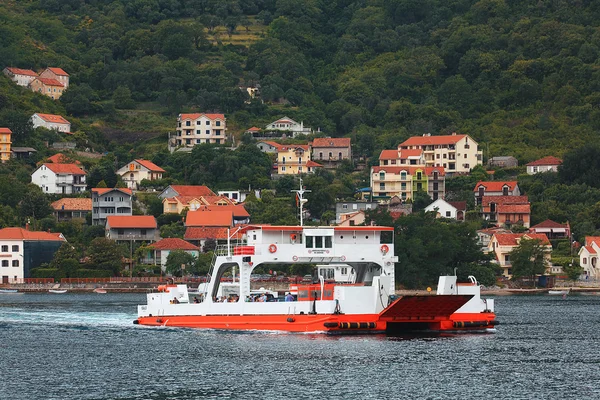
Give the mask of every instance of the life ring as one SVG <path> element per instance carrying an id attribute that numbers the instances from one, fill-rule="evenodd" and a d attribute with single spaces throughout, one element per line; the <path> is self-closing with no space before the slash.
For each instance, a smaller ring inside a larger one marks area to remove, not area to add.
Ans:
<path id="1" fill-rule="evenodd" d="M 269 249 L 268 247 L 270 253 L 275 253 L 277 250 L 277 246 L 274 244 L 269 245 Z"/>
<path id="2" fill-rule="evenodd" d="M 388 245 L 385 244 L 381 246 L 381 251 L 384 255 L 385 254 L 389 252 L 389 248 Z"/>
<path id="3" fill-rule="evenodd" d="M 290 234 L 290 237 L 291 241 L 296 241 L 297 239 L 297 235 L 295 234 Z"/>
<path id="4" fill-rule="evenodd" d="M 299 256 L 294 255 L 292 258 L 293 261 L 296 262 L 297 262 L 299 258 L 297 257 Z"/>

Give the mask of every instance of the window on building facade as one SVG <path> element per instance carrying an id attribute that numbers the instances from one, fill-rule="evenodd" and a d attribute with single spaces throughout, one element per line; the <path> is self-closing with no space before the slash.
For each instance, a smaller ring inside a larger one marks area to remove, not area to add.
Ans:
<path id="1" fill-rule="evenodd" d="M 384 180 L 385 178 L 385 171 L 384 173 L 383 171 L 379 173 L 379 176 L 380 180 Z"/>
<path id="2" fill-rule="evenodd" d="M 8 252 L 8 247 L 9 249 L 8 245 L 2 245 L 1 247 L 1 251 L 4 252 Z"/>
<path id="3" fill-rule="evenodd" d="M 201 125 L 201 121 L 199 120 L 197 120 L 196 123 L 196 125 Z"/>
<path id="4" fill-rule="evenodd" d="M 451 211 L 446 211 L 446 217 L 451 217 Z"/>
<path id="5" fill-rule="evenodd" d="M 19 260 L 12 260 L 12 267 L 19 267 Z"/>
<path id="6" fill-rule="evenodd" d="M 380 190 L 385 190 L 385 183 L 381 182 L 383 183 L 380 183 Z"/>
<path id="7" fill-rule="evenodd" d="M 216 126 L 221 126 L 220 121 L 216 121 L 215 125 L 216 123 Z"/>
<path id="8" fill-rule="evenodd" d="M 12 252 L 19 252 L 19 245 L 13 245 L 12 248 Z"/>
<path id="9" fill-rule="evenodd" d="M 185 127 L 186 126 L 191 126 L 191 121 L 186 121 Z"/>
<path id="10" fill-rule="evenodd" d="M 509 188 L 506 186 L 504 186 L 503 189 L 503 194 L 504 196 L 508 196 L 509 192 Z"/>
<path id="11" fill-rule="evenodd" d="M 9 265 L 9 264 L 8 260 L 2 260 L 2 267 L 8 267 Z"/>
<path id="12" fill-rule="evenodd" d="M 401 180 L 406 180 L 407 176 L 407 173 L 404 171 L 402 171 L 400 175 L 401 176 Z"/>
<path id="13" fill-rule="evenodd" d="M 209 126 L 207 125 L 210 125 L 210 121 L 207 121 L 206 120 L 205 125 Z"/>
<path id="14" fill-rule="evenodd" d="M 210 134 L 210 130 L 206 130 L 205 132 L 206 134 Z"/>

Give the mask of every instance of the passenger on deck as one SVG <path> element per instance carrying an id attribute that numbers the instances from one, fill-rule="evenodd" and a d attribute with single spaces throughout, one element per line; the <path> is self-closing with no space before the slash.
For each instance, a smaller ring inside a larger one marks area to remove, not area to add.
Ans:
<path id="1" fill-rule="evenodd" d="M 285 299 L 286 302 L 289 302 L 294 301 L 294 297 L 290 292 L 286 292 Z"/>
<path id="2" fill-rule="evenodd" d="M 180 303 L 178 299 L 175 297 L 174 297 L 172 301 L 172 304 L 178 304 Z"/>
<path id="3" fill-rule="evenodd" d="M 197 303 L 196 304 L 200 303 L 199 299 L 196 297 L 195 296 L 193 301 L 195 302 L 193 303 Z"/>
<path id="4" fill-rule="evenodd" d="M 267 302 L 267 297 L 266 293 L 264 293 L 260 296 L 259 301 L 260 302 Z"/>

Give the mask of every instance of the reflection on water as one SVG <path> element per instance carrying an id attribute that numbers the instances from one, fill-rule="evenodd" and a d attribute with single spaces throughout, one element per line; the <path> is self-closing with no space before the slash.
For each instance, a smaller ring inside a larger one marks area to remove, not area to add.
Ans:
<path id="1" fill-rule="evenodd" d="M 445 399 L 452 398 L 556 398 L 579 399 L 600 397 L 600 378 L 596 372 L 600 359 L 599 318 L 600 296 L 570 296 L 566 299 L 552 296 L 510 296 L 497 299 L 498 318 L 501 324 L 493 334 L 451 334 L 390 337 L 384 335 L 362 336 L 330 336 L 314 334 L 287 334 L 268 332 L 239 333 L 170 328 L 152 328 L 133 325 L 137 305 L 145 301 L 144 294 L 71 294 L 59 295 L 37 294 L 0 295 L 0 392 L 4 399 L 81 399 L 310 398 L 370 399 L 415 398 Z"/>

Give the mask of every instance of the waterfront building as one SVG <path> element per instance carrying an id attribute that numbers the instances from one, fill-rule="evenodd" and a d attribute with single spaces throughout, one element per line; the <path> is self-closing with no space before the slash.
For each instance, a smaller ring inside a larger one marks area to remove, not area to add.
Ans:
<path id="1" fill-rule="evenodd" d="M 580 265 L 584 270 L 584 275 L 591 278 L 595 279 L 600 277 L 600 267 L 598 264 L 598 259 L 600 252 L 600 236 L 585 236 L 585 245 L 581 247 L 578 254 L 580 258 Z"/>
<path id="2" fill-rule="evenodd" d="M 149 248 L 151 252 L 149 259 L 144 261 L 156 265 L 160 265 L 163 272 L 166 272 L 166 264 L 169 254 L 173 251 L 182 251 L 191 255 L 196 258 L 199 254 L 199 247 L 192 244 L 191 243 L 179 238 L 164 238 L 150 245 Z"/>
<path id="3" fill-rule="evenodd" d="M 91 191 L 92 198 L 91 199 L 93 208 L 92 211 L 92 225 L 98 225 L 105 226 L 107 217 L 112 215 L 125 216 L 132 216 L 132 190 L 127 188 L 93 188 Z"/>
<path id="4" fill-rule="evenodd" d="M 78 193 L 86 190 L 86 173 L 77 164 L 44 163 L 32 173 L 32 183 L 40 186 L 43 192 L 49 194 L 69 194 Z"/>
<path id="5" fill-rule="evenodd" d="M 61 233 L 55 233 L 35 231 L 30 231 L 28 224 L 25 229 L 17 227 L 9 227 L 0 229 L 0 275 L 2 284 L 18 283 L 22 283 L 24 278 L 29 278 L 31 269 L 39 267 L 43 264 L 48 263 L 53 260 L 54 254 L 66 239 Z"/>
<path id="6" fill-rule="evenodd" d="M 105 227 L 106 233 L 106 237 L 119 243 L 138 242 L 144 242 L 151 243 L 160 239 L 160 234 L 156 220 L 153 216 L 141 216 L 137 215 L 133 216 L 120 216 L 112 215 L 106 217 L 106 223 Z"/>
<path id="7" fill-rule="evenodd" d="M 552 246 L 545 234 L 525 233 L 520 234 L 506 233 L 494 233 L 488 245 L 488 251 L 491 252 L 495 255 L 495 259 L 502 269 L 502 275 L 508 278 L 512 278 L 512 265 L 510 257 L 510 253 L 518 246 L 522 240 L 539 240 L 544 249 L 544 257 L 546 261 L 547 271 L 551 271 L 551 258 Z"/>
<path id="8" fill-rule="evenodd" d="M 448 175 L 459 173 L 465 174 L 470 172 L 472 168 L 478 165 L 482 165 L 482 151 L 479 150 L 477 142 L 468 135 L 461 135 L 454 133 L 450 135 L 433 136 L 429 133 L 422 136 L 414 136 L 399 144 L 398 150 L 422 150 L 426 167 L 443 167 Z"/>

